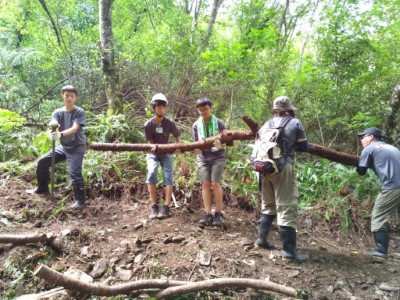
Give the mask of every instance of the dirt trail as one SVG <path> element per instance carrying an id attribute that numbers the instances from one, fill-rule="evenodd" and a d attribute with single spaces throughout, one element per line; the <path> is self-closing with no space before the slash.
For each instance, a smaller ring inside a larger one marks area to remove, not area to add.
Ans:
<path id="1" fill-rule="evenodd" d="M 20 246 L 0 245 L 0 294 L 4 298 L 12 283 L 20 273 L 10 271 L 10 262 L 15 263 L 20 269 L 25 267 L 33 271 L 39 262 L 45 260 L 48 266 L 62 272 L 72 266 L 88 273 L 92 272 L 95 264 L 100 258 L 105 258 L 109 266 L 103 275 L 94 281 L 100 282 L 110 276 L 121 278 L 113 283 L 122 282 L 125 275 L 133 280 L 143 278 L 158 278 L 196 281 L 211 278 L 232 277 L 266 279 L 298 289 L 306 289 L 312 294 L 311 299 L 400 299 L 400 291 L 384 291 L 378 287 L 383 283 L 400 286 L 400 230 L 394 230 L 390 244 L 390 257 L 383 261 L 375 261 L 361 254 L 360 250 L 372 248 L 372 240 L 367 232 L 346 235 L 342 233 L 337 224 L 317 223 L 310 214 L 304 213 L 299 215 L 298 251 L 310 254 L 310 261 L 302 264 L 288 263 L 281 260 L 278 227 L 273 227 L 269 240 L 279 248 L 275 252 L 254 248 L 257 221 L 255 213 L 242 210 L 228 203 L 224 211 L 224 227 L 199 227 L 198 222 L 202 216 L 198 201 L 178 208 L 171 208 L 172 217 L 164 220 L 148 220 L 148 203 L 131 201 L 130 196 L 111 200 L 101 195 L 90 199 L 85 209 L 80 212 L 71 212 L 65 209 L 58 211 L 59 206 L 44 198 L 26 195 L 27 183 L 21 180 L 9 181 L 6 189 L 0 189 L 0 213 L 8 211 L 9 217 L 1 216 L 0 232 L 17 234 L 37 232 L 63 234 L 62 241 L 63 253 L 48 255 L 42 246 Z M 33 280 L 29 271 L 16 290 L 19 295 L 43 291 L 54 287 L 41 281 Z M 274 299 L 288 299 L 272 293 L 259 293 L 250 290 L 229 292 L 233 299 L 267 299 L 269 294 Z M 224 299 L 223 293 L 214 293 L 214 299 Z M 67 206 L 72 203 L 72 198 L 63 195 Z M 57 200 L 63 198 L 57 194 Z"/>

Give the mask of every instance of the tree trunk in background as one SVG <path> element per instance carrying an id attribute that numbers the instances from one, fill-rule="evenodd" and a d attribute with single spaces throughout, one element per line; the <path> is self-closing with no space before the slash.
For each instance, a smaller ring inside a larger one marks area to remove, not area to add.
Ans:
<path id="1" fill-rule="evenodd" d="M 192 19 L 191 31 L 190 36 L 190 44 L 193 45 L 194 43 L 195 38 L 195 34 L 198 22 L 198 18 L 202 1 L 203 0 L 193 0 L 193 1 L 188 12 L 191 13 L 194 4 L 194 9 Z"/>
<path id="2" fill-rule="evenodd" d="M 122 109 L 121 105 L 116 96 L 116 75 L 114 57 L 113 44 L 112 21 L 112 6 L 113 0 L 99 0 L 99 12 L 100 48 L 102 65 L 104 86 L 105 86 L 105 92 L 109 110 L 114 112 L 118 112 Z"/>
<path id="3" fill-rule="evenodd" d="M 212 34 L 213 27 L 215 23 L 218 11 L 223 1 L 224 0 L 214 0 L 210 17 L 209 26 L 208 25 L 207 35 L 204 41 L 204 46 L 207 47 Z"/>
<path id="4" fill-rule="evenodd" d="M 399 123 L 400 119 L 395 117 L 399 115 L 400 109 L 400 83 L 398 83 L 394 89 L 387 109 L 385 113 L 383 126 L 383 130 L 390 140 L 392 142 L 398 147 L 400 146 L 400 127 Z"/>

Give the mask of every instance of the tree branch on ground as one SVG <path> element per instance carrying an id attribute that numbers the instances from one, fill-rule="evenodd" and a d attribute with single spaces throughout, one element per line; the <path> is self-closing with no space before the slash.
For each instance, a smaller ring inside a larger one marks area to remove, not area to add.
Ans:
<path id="1" fill-rule="evenodd" d="M 89 283 L 82 281 L 60 273 L 44 265 L 40 265 L 34 272 L 33 275 L 38 277 L 50 283 L 61 286 L 68 289 L 78 291 L 87 294 L 102 296 L 114 296 L 124 294 L 129 294 L 137 290 L 140 290 L 153 288 L 162 289 L 185 284 L 188 283 L 184 281 L 166 280 L 140 280 L 133 282 L 111 286 Z"/>
<path id="2" fill-rule="evenodd" d="M 130 283 L 108 286 L 90 283 L 85 282 L 60 273 L 44 265 L 40 265 L 34 272 L 33 275 L 43 279 L 47 282 L 72 290 L 81 292 L 87 294 L 101 296 L 114 296 L 124 294 L 131 294 L 139 290 L 150 289 L 166 289 L 159 292 L 153 296 L 157 299 L 162 299 L 204 290 L 219 290 L 227 288 L 237 289 L 238 288 L 252 288 L 256 290 L 266 290 L 271 291 L 285 295 L 304 299 L 307 298 L 307 292 L 268 281 L 255 279 L 229 278 L 224 278 L 214 279 L 197 282 L 191 282 L 168 280 L 140 280 Z"/>
<path id="3" fill-rule="evenodd" d="M 50 235 L 44 234 L 40 234 L 34 233 L 36 234 L 15 235 L 0 235 L 0 244 L 7 244 L 9 243 L 19 245 L 31 243 L 46 243 L 54 241 L 54 237 Z"/>
<path id="4" fill-rule="evenodd" d="M 213 291 L 211 290 L 220 290 L 228 288 L 233 289 L 242 289 L 251 288 L 255 290 L 266 290 L 296 298 L 307 299 L 308 292 L 300 290 L 298 291 L 293 288 L 264 280 L 239 278 L 220 278 L 216 279 L 213 279 L 197 282 L 188 283 L 184 285 L 168 288 L 153 295 L 157 299 L 166 299 L 184 295 L 205 290 Z"/>

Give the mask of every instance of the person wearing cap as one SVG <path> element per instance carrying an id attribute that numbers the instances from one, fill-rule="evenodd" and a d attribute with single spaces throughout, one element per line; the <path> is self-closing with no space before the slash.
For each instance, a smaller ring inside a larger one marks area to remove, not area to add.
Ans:
<path id="1" fill-rule="evenodd" d="M 286 164 L 279 173 L 265 174 L 260 173 L 261 199 L 262 197 L 261 210 L 261 216 L 259 222 L 257 241 L 255 242 L 256 246 L 271 250 L 276 247 L 268 242 L 267 237 L 273 222 L 276 218 L 279 226 L 280 238 L 283 246 L 282 255 L 283 260 L 291 260 L 299 262 L 307 260 L 310 256 L 297 253 L 297 236 L 296 232 L 297 226 L 297 209 L 298 189 L 293 166 L 294 164 L 295 151 L 304 152 L 308 151 L 308 143 L 303 125 L 299 119 L 295 118 L 294 111 L 298 110 L 291 103 L 290 97 L 284 96 L 280 96 L 273 101 L 272 118 L 267 121 L 263 126 L 270 128 L 271 123 L 275 129 L 283 124 L 286 124 L 282 130 L 281 134 L 283 137 L 283 154 Z"/>
<path id="2" fill-rule="evenodd" d="M 153 117 L 145 122 L 144 127 L 146 141 L 150 144 L 154 144 L 150 153 L 147 154 L 147 166 L 148 172 L 146 182 L 150 196 L 151 206 L 150 219 L 163 219 L 169 217 L 169 211 L 173 189 L 173 154 L 168 154 L 158 155 L 154 153 L 157 148 L 157 144 L 168 144 L 170 135 L 173 135 L 176 143 L 180 143 L 180 135 L 181 133 L 175 122 L 166 117 L 165 116 L 168 102 L 166 96 L 161 93 L 157 93 L 152 97 L 151 104 L 154 113 Z M 165 192 L 165 202 L 160 210 L 157 198 L 157 190 L 156 186 L 158 182 L 157 174 L 159 165 L 161 165 L 163 177 L 163 184 Z"/>
<path id="3" fill-rule="evenodd" d="M 202 196 L 205 213 L 200 223 L 207 226 L 218 226 L 222 224 L 223 192 L 220 182 L 221 182 L 225 164 L 226 156 L 225 150 L 220 147 L 212 147 L 214 148 L 202 150 L 197 157 L 198 163 L 198 170 L 200 179 L 202 186 Z M 200 116 L 198 120 L 192 125 L 193 133 L 193 137 L 195 141 L 210 137 L 217 135 L 225 130 L 225 126 L 223 122 L 212 114 L 212 101 L 204 97 L 197 100 L 196 107 Z M 214 196 L 215 211 L 213 216 L 212 211 L 212 196 Z"/>
<path id="4" fill-rule="evenodd" d="M 372 211 L 371 222 L 371 230 L 375 243 L 375 248 L 371 251 L 364 251 L 364 254 L 370 255 L 376 257 L 387 257 L 389 242 L 389 222 L 391 215 L 399 209 L 400 203 L 400 152 L 398 148 L 384 142 L 382 132 L 377 128 L 371 127 L 357 134 L 361 139 L 361 143 L 363 147 L 357 168 L 357 173 L 364 176 L 370 167 L 379 178 L 383 185 L 377 197 Z"/>

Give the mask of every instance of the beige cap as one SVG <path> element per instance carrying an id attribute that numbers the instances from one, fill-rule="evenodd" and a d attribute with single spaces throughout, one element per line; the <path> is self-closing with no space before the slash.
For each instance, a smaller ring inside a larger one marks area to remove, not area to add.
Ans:
<path id="1" fill-rule="evenodd" d="M 289 97 L 285 96 L 281 96 L 277 98 L 276 98 L 273 103 L 273 110 L 277 110 L 286 111 L 291 110 L 293 111 L 298 109 L 291 105 L 291 101 Z"/>

